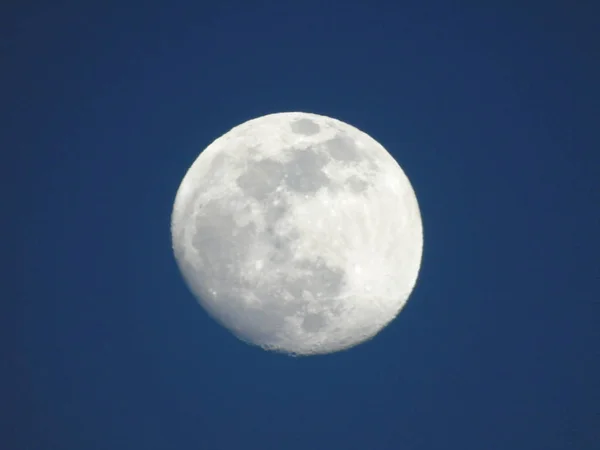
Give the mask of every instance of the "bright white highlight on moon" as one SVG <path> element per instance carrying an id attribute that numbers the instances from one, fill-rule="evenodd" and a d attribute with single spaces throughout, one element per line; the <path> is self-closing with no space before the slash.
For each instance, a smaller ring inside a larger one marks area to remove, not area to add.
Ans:
<path id="1" fill-rule="evenodd" d="M 171 231 L 175 256 L 186 283 L 210 315 L 244 341 L 271 350 L 301 355 L 329 353 L 349 348 L 373 337 L 398 315 L 414 288 L 421 263 L 423 244 L 422 222 L 416 197 L 408 178 L 394 159 L 378 142 L 358 129 L 335 119 L 315 114 L 293 112 L 272 114 L 248 121 L 234 128 L 207 147 L 188 170 L 178 190 L 173 210 Z"/>

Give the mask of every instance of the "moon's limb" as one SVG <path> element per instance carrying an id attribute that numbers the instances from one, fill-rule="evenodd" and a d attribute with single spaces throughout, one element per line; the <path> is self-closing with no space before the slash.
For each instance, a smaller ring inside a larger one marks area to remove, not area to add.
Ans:
<path id="1" fill-rule="evenodd" d="M 372 337 L 396 316 L 407 300 L 416 283 L 422 255 L 422 223 L 416 197 L 408 179 L 397 163 L 380 144 L 356 128 L 331 118 L 307 113 L 281 113 L 261 117 L 240 125 L 213 142 L 197 159 L 188 171 L 178 191 L 172 217 L 172 236 L 175 255 L 187 284 L 209 313 L 243 340 L 267 348 L 297 354 L 327 353 L 350 347 Z"/>

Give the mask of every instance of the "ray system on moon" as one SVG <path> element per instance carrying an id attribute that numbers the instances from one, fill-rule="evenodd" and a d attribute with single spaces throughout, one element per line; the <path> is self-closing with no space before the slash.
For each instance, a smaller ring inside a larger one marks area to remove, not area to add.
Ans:
<path id="1" fill-rule="evenodd" d="M 241 124 L 216 140 L 201 153 L 186 174 L 178 190 L 172 216 L 172 237 L 175 256 L 186 283 L 208 313 L 242 340 L 267 349 L 298 355 L 330 353 L 351 347 L 371 338 L 397 316 L 415 286 L 421 262 L 423 243 L 422 223 L 416 196 L 408 179 L 393 157 L 373 138 L 346 123 L 321 115 L 294 112 L 267 115 Z"/>

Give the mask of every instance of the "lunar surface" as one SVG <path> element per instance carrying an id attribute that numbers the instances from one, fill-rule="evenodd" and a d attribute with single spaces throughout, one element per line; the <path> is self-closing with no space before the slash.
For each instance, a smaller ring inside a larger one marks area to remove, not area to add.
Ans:
<path id="1" fill-rule="evenodd" d="M 315 114 L 291 112 L 268 115 L 245 122 L 217 139 L 202 152 L 187 172 L 177 193 L 172 216 L 171 232 L 175 257 L 186 283 L 208 313 L 242 340 L 266 349 L 299 355 L 331 353 L 354 346 L 373 337 L 397 316 L 414 288 L 421 263 L 423 243 L 422 221 L 416 197 L 408 178 L 393 157 L 374 139 L 352 126 L 335 119 Z"/>

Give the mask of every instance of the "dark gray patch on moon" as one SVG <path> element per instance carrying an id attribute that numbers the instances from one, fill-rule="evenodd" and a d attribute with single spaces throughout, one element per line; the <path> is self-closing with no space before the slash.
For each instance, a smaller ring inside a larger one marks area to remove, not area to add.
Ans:
<path id="1" fill-rule="evenodd" d="M 241 306 L 240 291 L 243 286 L 243 281 L 240 274 L 240 262 L 246 260 L 248 250 L 255 240 L 256 228 L 253 223 L 240 228 L 235 222 L 233 208 L 226 202 L 211 200 L 200 209 L 196 218 L 195 229 L 191 244 L 198 254 L 197 263 L 184 270 L 184 274 L 198 274 L 192 277 L 186 276 L 186 280 L 193 292 L 198 294 L 201 302 L 214 317 L 238 328 L 235 310 Z M 219 305 L 229 305 L 224 307 Z"/>
<path id="2" fill-rule="evenodd" d="M 310 332 L 316 332 L 320 330 L 325 327 L 327 323 L 327 319 L 321 314 L 312 313 L 308 313 L 303 317 L 302 327 L 305 331 Z"/>
<path id="3" fill-rule="evenodd" d="M 271 159 L 265 159 L 258 161 L 252 161 L 248 163 L 248 166 L 242 175 L 237 178 L 237 185 L 243 190 L 245 194 L 259 200 L 263 200 L 269 196 L 280 184 L 284 178 L 286 169 L 284 165 Z"/>
<path id="4" fill-rule="evenodd" d="M 330 181 L 326 174 L 322 171 L 322 167 L 326 164 L 327 160 L 326 156 L 321 154 L 312 149 L 295 150 L 291 161 L 285 165 L 286 172 L 285 182 L 289 189 L 293 191 L 303 193 L 316 192 L 320 188 L 328 185 Z"/>
<path id="5" fill-rule="evenodd" d="M 368 187 L 369 185 L 365 180 L 361 179 L 356 176 L 352 176 L 347 179 L 348 186 L 353 193 L 361 193 L 365 191 Z"/>
<path id="6" fill-rule="evenodd" d="M 321 297 L 325 299 L 336 298 L 341 291 L 345 274 L 341 269 L 331 268 L 321 261 L 316 261 L 304 260 L 298 263 L 298 268 L 307 274 L 301 280 L 297 280 L 296 290 L 295 295 L 301 295 L 304 289 L 316 297 Z"/>
<path id="7" fill-rule="evenodd" d="M 255 226 L 251 224 L 240 228 L 235 222 L 232 212 L 226 209 L 217 201 L 211 200 L 204 205 L 196 219 L 196 227 L 191 246 L 198 252 L 202 261 L 202 270 L 205 274 L 204 279 L 212 283 L 220 283 L 224 281 L 231 283 L 238 278 L 236 271 L 238 262 L 246 257 L 246 250 L 254 240 L 256 231 Z M 231 238 L 235 231 L 235 243 Z M 209 285 L 208 289 L 217 289 Z"/>
<path id="8" fill-rule="evenodd" d="M 267 265 L 274 265 L 283 264 L 292 260 L 293 258 L 293 254 L 291 250 L 291 244 L 294 240 L 294 236 L 289 236 L 277 234 L 274 229 L 273 224 L 268 224 L 265 232 L 259 234 L 258 238 L 266 242 L 270 250 L 267 257 Z"/>
<path id="9" fill-rule="evenodd" d="M 306 118 L 296 120 L 290 124 L 291 128 L 294 133 L 309 136 L 317 134 L 320 130 L 320 126 L 311 120 Z"/>
<path id="10" fill-rule="evenodd" d="M 272 342 L 273 338 L 282 328 L 285 323 L 281 320 L 274 320 L 273 310 L 266 303 L 256 307 L 243 307 L 243 314 L 239 311 L 232 317 L 234 321 L 238 322 L 237 328 L 241 331 L 242 337 L 251 337 L 252 341 L 268 343 Z"/>
<path id="11" fill-rule="evenodd" d="M 295 299 L 288 304 L 298 311 L 303 311 L 306 304 L 304 297 L 307 294 L 315 299 L 318 304 L 324 309 L 328 309 L 335 314 L 339 314 L 339 304 L 336 300 L 342 290 L 344 281 L 344 272 L 339 269 L 332 268 L 319 261 L 302 260 L 296 264 L 296 268 L 302 276 L 294 277 L 286 276 L 282 281 L 282 287 Z M 302 325 L 303 329 L 308 332 L 315 332 L 320 330 L 328 324 L 328 320 L 324 314 L 314 313 L 307 313 L 304 317 Z"/>
<path id="12" fill-rule="evenodd" d="M 323 144 L 326 150 L 332 158 L 341 161 L 356 161 L 360 159 L 358 149 L 354 141 L 347 135 L 340 133 Z"/>
<path id="13" fill-rule="evenodd" d="M 223 152 L 216 154 L 212 161 L 210 165 L 209 175 L 214 177 L 215 176 L 221 173 L 224 168 L 224 165 L 227 158 L 225 154 Z"/>

